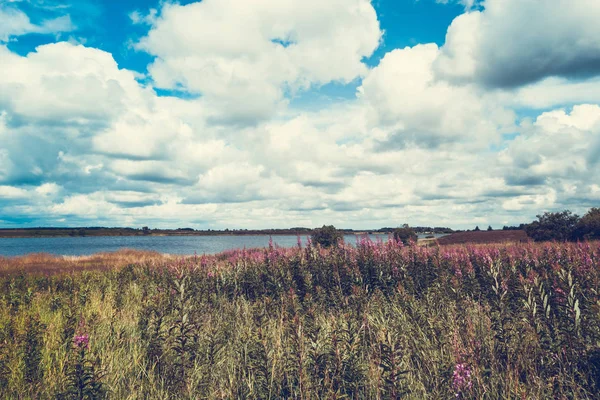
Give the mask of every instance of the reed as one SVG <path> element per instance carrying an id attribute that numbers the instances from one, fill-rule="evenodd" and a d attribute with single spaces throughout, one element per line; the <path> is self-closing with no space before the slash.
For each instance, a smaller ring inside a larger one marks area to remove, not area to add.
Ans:
<path id="1" fill-rule="evenodd" d="M 2 260 L 0 307 L 0 397 L 8 399 L 103 398 L 309 399 L 468 398 L 553 398 L 578 399 L 597 398 L 600 382 L 600 247 L 598 242 L 427 247 L 405 246 L 393 240 L 387 243 L 361 241 L 355 246 L 343 245 L 329 249 L 312 246 L 231 251 L 212 256 L 172 257 L 131 251 L 76 259 L 64 259 L 41 255 Z"/>

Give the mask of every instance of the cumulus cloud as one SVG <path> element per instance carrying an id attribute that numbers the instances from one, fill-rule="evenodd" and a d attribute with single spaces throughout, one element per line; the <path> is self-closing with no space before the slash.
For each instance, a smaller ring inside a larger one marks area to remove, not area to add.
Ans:
<path id="1" fill-rule="evenodd" d="M 374 126 L 388 126 L 390 134 L 381 141 L 381 149 L 386 150 L 396 147 L 405 147 L 412 144 L 432 148 L 438 147 L 442 144 L 460 141 L 487 145 L 506 129 L 512 126 L 514 115 L 496 102 L 487 100 L 483 92 L 473 85 L 465 85 L 459 86 L 436 79 L 433 66 L 440 56 L 440 51 L 435 43 L 394 50 L 386 54 L 377 67 L 366 76 L 359 90 L 360 97 L 365 101 L 371 110 Z"/>
<path id="2" fill-rule="evenodd" d="M 585 78 L 600 75 L 600 25 L 596 24 L 600 17 L 600 3 L 595 0 L 547 0 L 542 3 L 536 0 L 488 0 L 483 3 L 484 10 L 466 13 L 455 19 L 449 27 L 441 57 L 436 61 L 436 70 L 442 77 L 461 82 L 477 82 L 489 87 L 510 88 L 519 86 L 549 77 Z"/>
<path id="3" fill-rule="evenodd" d="M 252 2 L 207 0 L 187 5 L 167 4 L 149 15 L 129 14 L 133 22 L 148 25 L 148 33 L 136 46 L 157 57 L 149 68 L 150 81 L 139 74 L 119 67 L 112 54 L 95 48 L 61 42 L 42 46 L 23 57 L 0 45 L 0 220 L 50 224 L 66 220 L 71 224 L 242 228 L 333 224 L 344 227 L 369 228 L 403 223 L 462 226 L 523 223 L 543 209 L 584 208 L 600 200 L 600 106 L 598 77 L 583 81 L 571 79 L 574 75 L 546 69 L 516 89 L 490 90 L 484 67 L 493 56 L 480 49 L 479 34 L 491 30 L 488 24 L 513 24 L 515 1 L 488 0 L 482 12 L 468 12 L 454 22 L 447 45 L 423 44 L 387 52 L 373 68 L 363 61 L 378 45 L 382 34 L 372 4 L 367 0 L 291 2 Z M 309 109 L 287 104 L 297 91 L 313 89 L 331 81 L 352 82 L 358 89 L 356 97 Z M 489 44 L 511 51 L 514 69 L 522 59 L 536 56 L 513 38 L 502 47 L 486 33 Z M 199 96 L 157 96 L 155 87 L 185 91 Z M 525 32 L 523 41 L 531 44 L 540 35 Z M 563 34 L 561 29 L 547 39 L 554 44 Z M 585 37 L 586 27 L 568 37 Z M 520 11 L 529 12 L 529 1 Z M 583 39 L 574 48 L 585 48 Z M 524 111 L 530 118 L 517 118 Z"/>
<path id="4" fill-rule="evenodd" d="M 25 13 L 15 8 L 8 7 L 0 4 L 0 43 L 9 41 L 11 38 L 31 33 L 48 34 L 67 32 L 74 30 L 74 26 L 69 16 L 64 16 L 53 19 L 46 20 L 39 24 L 33 24 Z"/>
<path id="5" fill-rule="evenodd" d="M 506 184 L 513 186 L 539 186 L 538 190 L 546 193 L 542 196 L 525 196 L 506 201 L 508 208 L 522 207 L 524 203 L 532 199 L 543 199 L 548 202 L 551 200 L 561 202 L 567 206 L 575 199 L 579 199 L 579 206 L 583 203 L 588 206 L 593 184 L 600 179 L 600 166 L 596 164 L 598 147 L 592 145 L 600 142 L 600 105 L 583 105 L 574 106 L 570 111 L 563 109 L 558 109 L 541 114 L 532 125 L 523 127 L 522 134 L 509 144 L 507 148 L 500 153 L 499 159 L 504 166 Z"/>
<path id="6" fill-rule="evenodd" d="M 334 0 L 330 1 L 308 0 L 301 3 L 292 0 L 247 2 L 243 0 L 223 1 L 209 0 L 187 5 L 165 4 L 160 13 L 153 21 L 149 33 L 137 44 L 137 48 L 156 56 L 156 60 L 149 68 L 150 75 L 158 87 L 170 89 L 180 88 L 204 96 L 213 106 L 216 120 L 252 121 L 271 116 L 277 105 L 284 100 L 284 94 L 335 81 L 348 83 L 368 72 L 362 59 L 371 55 L 378 46 L 382 34 L 375 11 L 369 0 Z"/>

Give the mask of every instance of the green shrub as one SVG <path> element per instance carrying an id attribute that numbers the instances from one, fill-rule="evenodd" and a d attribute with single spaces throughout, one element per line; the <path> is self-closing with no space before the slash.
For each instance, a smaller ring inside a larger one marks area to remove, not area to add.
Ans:
<path id="1" fill-rule="evenodd" d="M 343 242 L 343 234 L 332 225 L 328 226 L 324 225 L 322 228 L 318 228 L 314 230 L 311 236 L 312 242 L 319 245 L 323 247 L 330 247 L 335 246 L 341 242 Z"/>
<path id="2" fill-rule="evenodd" d="M 575 229 L 579 221 L 579 216 L 568 210 L 565 210 L 561 212 L 547 212 L 541 215 L 537 215 L 538 220 L 531 223 L 526 228 L 527 235 L 536 241 L 548 241 L 552 240 L 561 241 L 565 241 L 570 240 L 574 237 Z"/>
<path id="3" fill-rule="evenodd" d="M 592 208 L 579 220 L 575 228 L 574 239 L 585 239 L 589 240 L 596 239 L 600 239 L 600 208 Z"/>
<path id="4" fill-rule="evenodd" d="M 418 240 L 418 236 L 416 232 L 411 228 L 407 226 L 400 228 L 396 228 L 393 232 L 393 237 L 397 242 L 401 242 L 405 245 L 407 245 Z"/>

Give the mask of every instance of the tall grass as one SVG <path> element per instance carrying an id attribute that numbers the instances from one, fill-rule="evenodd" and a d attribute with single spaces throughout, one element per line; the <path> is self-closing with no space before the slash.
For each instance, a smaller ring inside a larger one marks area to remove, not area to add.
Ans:
<path id="1" fill-rule="evenodd" d="M 327 250 L 316 247 L 233 251 L 214 256 L 180 258 L 142 257 L 128 265 L 90 271 L 55 269 L 59 274 L 20 273 L 16 270 L 0 279 L 0 399 L 91 398 L 138 399 L 144 398 L 271 399 L 285 398 L 304 399 L 475 398 L 596 399 L 600 383 L 600 251 L 598 243 L 562 244 L 527 244 L 429 248 L 363 241 L 355 247 L 345 246 Z"/>

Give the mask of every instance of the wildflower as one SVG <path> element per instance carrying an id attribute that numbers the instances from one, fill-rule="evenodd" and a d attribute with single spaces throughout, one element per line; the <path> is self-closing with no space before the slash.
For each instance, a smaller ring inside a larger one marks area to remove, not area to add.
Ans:
<path id="1" fill-rule="evenodd" d="M 471 389 L 472 387 L 471 374 L 471 370 L 469 366 L 463 363 L 458 363 L 455 367 L 453 374 L 453 382 L 452 384 L 453 388 L 456 392 L 456 397 L 460 397 L 460 394 Z"/>
<path id="2" fill-rule="evenodd" d="M 82 349 L 87 349 L 89 344 L 89 336 L 85 334 L 80 334 L 82 335 L 76 335 L 74 338 L 74 345 L 79 348 Z"/>

